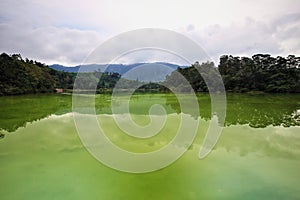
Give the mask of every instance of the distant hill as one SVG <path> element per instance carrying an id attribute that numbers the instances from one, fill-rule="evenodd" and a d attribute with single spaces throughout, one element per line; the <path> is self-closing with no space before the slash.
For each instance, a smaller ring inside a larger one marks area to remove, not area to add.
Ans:
<path id="1" fill-rule="evenodd" d="M 121 75 L 123 75 L 127 73 L 125 72 L 129 72 L 127 76 L 125 75 L 126 78 L 131 79 L 138 79 L 141 81 L 161 81 L 165 79 L 166 75 L 170 75 L 174 70 L 176 70 L 178 67 L 183 68 L 189 67 L 187 66 L 183 66 L 169 63 L 161 62 L 157 62 L 153 63 L 137 63 L 125 65 L 121 64 L 111 64 L 107 66 L 106 64 L 96 64 L 82 65 L 71 67 L 61 65 L 57 64 L 51 65 L 49 67 L 56 70 L 60 71 L 77 73 L 80 69 L 81 72 L 93 72 L 98 71 L 112 73 L 117 73 Z M 155 70 L 154 70 L 143 68 L 143 70 L 134 70 L 139 75 L 134 76 L 132 72 L 132 70 L 143 66 L 146 67 L 156 67 Z M 161 65 L 166 66 L 160 68 L 156 66 L 163 66 Z"/>

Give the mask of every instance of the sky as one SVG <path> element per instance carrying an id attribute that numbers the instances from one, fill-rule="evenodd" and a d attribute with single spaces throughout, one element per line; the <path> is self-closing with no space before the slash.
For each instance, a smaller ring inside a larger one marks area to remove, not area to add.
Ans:
<path id="1" fill-rule="evenodd" d="M 221 55 L 228 54 L 239 56 L 251 56 L 257 53 L 267 53 L 275 56 L 300 55 L 300 0 L 294 0 L 183 0 L 81 0 L 0 0 L 0 52 L 5 52 L 9 54 L 20 53 L 23 57 L 39 61 L 48 64 L 61 64 L 69 66 L 79 65 L 86 59 L 91 52 L 105 41 L 127 31 L 143 28 L 157 28 L 171 30 L 184 35 L 199 44 L 215 64 Z M 130 62 L 137 62 L 142 60 L 135 60 L 131 58 Z M 145 58 L 145 61 L 151 61 L 151 58 Z"/>

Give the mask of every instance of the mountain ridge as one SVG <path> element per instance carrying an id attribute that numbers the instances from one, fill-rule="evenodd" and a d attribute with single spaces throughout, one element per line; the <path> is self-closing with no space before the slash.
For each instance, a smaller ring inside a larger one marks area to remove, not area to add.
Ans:
<path id="1" fill-rule="evenodd" d="M 118 73 L 122 75 L 126 73 L 128 71 L 136 67 L 146 64 L 159 64 L 164 65 L 175 70 L 179 67 L 184 68 L 188 67 L 189 66 L 174 64 L 166 62 L 153 62 L 151 63 L 142 63 L 122 64 L 91 64 L 72 66 L 67 66 L 59 64 L 57 64 L 49 65 L 50 68 L 60 71 L 77 73 L 81 67 L 80 73 L 81 72 L 92 72 L 100 70 L 102 72 L 113 72 Z"/>

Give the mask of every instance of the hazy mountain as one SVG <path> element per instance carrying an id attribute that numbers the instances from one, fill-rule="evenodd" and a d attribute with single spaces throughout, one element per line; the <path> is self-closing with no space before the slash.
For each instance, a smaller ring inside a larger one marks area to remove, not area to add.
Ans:
<path id="1" fill-rule="evenodd" d="M 160 81 L 165 79 L 166 75 L 168 75 L 179 67 L 184 68 L 188 67 L 169 63 L 159 62 L 153 63 L 137 63 L 125 65 L 121 64 L 112 64 L 108 65 L 102 64 L 97 64 L 81 65 L 73 67 L 70 67 L 57 64 L 51 65 L 49 67 L 56 70 L 60 71 L 69 72 L 78 72 L 80 68 L 80 72 L 92 72 L 96 71 L 107 72 L 115 72 L 125 76 L 126 78 L 131 79 L 137 79 L 141 81 Z"/>

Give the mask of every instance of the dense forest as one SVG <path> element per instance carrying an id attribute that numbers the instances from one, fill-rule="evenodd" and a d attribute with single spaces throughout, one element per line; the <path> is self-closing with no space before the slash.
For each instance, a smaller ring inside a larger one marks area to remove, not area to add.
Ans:
<path id="1" fill-rule="evenodd" d="M 275 58 L 267 54 L 258 54 L 251 57 L 236 57 L 225 55 L 221 56 L 218 68 L 223 80 L 226 91 L 241 92 L 257 91 L 273 93 L 291 93 L 300 92 L 300 58 L 293 55 L 291 55 L 286 58 L 279 56 Z M 212 77 L 216 71 L 213 63 L 209 62 L 200 64 L 196 62 L 195 64 L 190 67 L 183 69 L 179 68 L 166 78 L 166 83 L 171 83 L 177 87 L 183 92 L 187 89 L 184 84 L 180 85 L 182 82 L 178 76 L 178 72 L 184 76 L 188 80 L 195 92 L 207 92 L 208 89 L 202 76 L 200 76 L 199 71 L 205 76 Z"/>
<path id="2" fill-rule="evenodd" d="M 77 74 L 68 72 L 58 71 L 50 68 L 46 65 L 39 62 L 27 59 L 23 59 L 20 54 L 7 55 L 5 52 L 0 55 L 0 96 L 7 95 L 27 94 L 38 93 L 48 93 L 55 92 L 56 88 L 67 89 L 72 89 Z M 98 83 L 97 88 L 100 90 L 113 88 L 116 82 L 120 79 L 120 75 L 116 73 L 108 73 L 95 72 L 91 73 L 86 73 L 84 74 L 90 78 L 88 79 L 97 79 L 98 77 L 102 77 Z"/>
<path id="3" fill-rule="evenodd" d="M 22 94 L 25 93 L 48 92 L 53 91 L 55 82 L 50 73 L 50 69 L 44 65 L 27 59 L 24 61 L 19 54 L 15 54 L 11 56 L 4 53 L 3 52 L 0 56 L 0 95 Z"/>
<path id="4" fill-rule="evenodd" d="M 241 91 L 241 92 L 254 90 L 268 92 L 300 92 L 300 58 L 290 54 L 287 58 L 279 56 L 275 58 L 267 54 L 257 54 L 251 57 L 253 58 L 244 57 L 222 56 L 220 59 L 220 63 L 218 67 L 223 79 L 226 90 L 235 91 Z"/>
<path id="5" fill-rule="evenodd" d="M 182 81 L 180 76 L 187 79 L 195 92 L 209 92 L 204 79 L 209 80 L 214 86 L 214 81 L 213 77 L 217 76 L 217 69 L 218 69 L 222 77 L 226 91 L 240 92 L 259 91 L 263 92 L 284 93 L 288 92 L 291 93 L 300 92 L 300 58 L 292 55 L 285 58 L 279 56 L 275 58 L 267 54 L 258 54 L 251 57 L 236 57 L 225 55 L 221 56 L 219 65 L 216 69 L 213 63 L 209 62 L 200 64 L 197 62 L 190 67 L 184 68 L 179 68 L 171 73 L 162 84 L 166 86 L 171 85 L 181 92 L 188 92 L 191 90 Z M 55 92 L 55 88 L 67 89 L 72 90 L 77 73 L 64 72 L 51 69 L 46 65 L 39 62 L 27 59 L 23 59 L 20 54 L 9 55 L 3 52 L 0 56 L 0 96 L 8 95 Z M 154 91 L 169 92 L 167 88 L 156 83 L 144 83 L 137 80 L 128 80 L 121 78 L 120 74 L 112 72 L 104 72 L 96 71 L 89 73 L 82 73 L 85 80 L 94 81 L 97 85 L 97 92 L 102 93 L 111 92 L 117 82 L 121 79 L 122 89 L 129 89 L 138 84 L 140 85 L 145 84 L 137 91 Z M 218 91 L 218 86 L 216 82 L 214 89 Z M 201 72 L 202 76 L 198 73 Z"/>
<path id="6" fill-rule="evenodd" d="M 27 59 L 23 60 L 20 54 L 8 55 L 3 52 L 0 56 L 0 95 L 13 95 L 18 94 L 41 93 L 45 93 L 54 92 L 56 88 L 71 88 L 76 74 L 72 73 L 67 73 L 56 71 L 51 69 L 46 65 L 39 62 Z"/>

